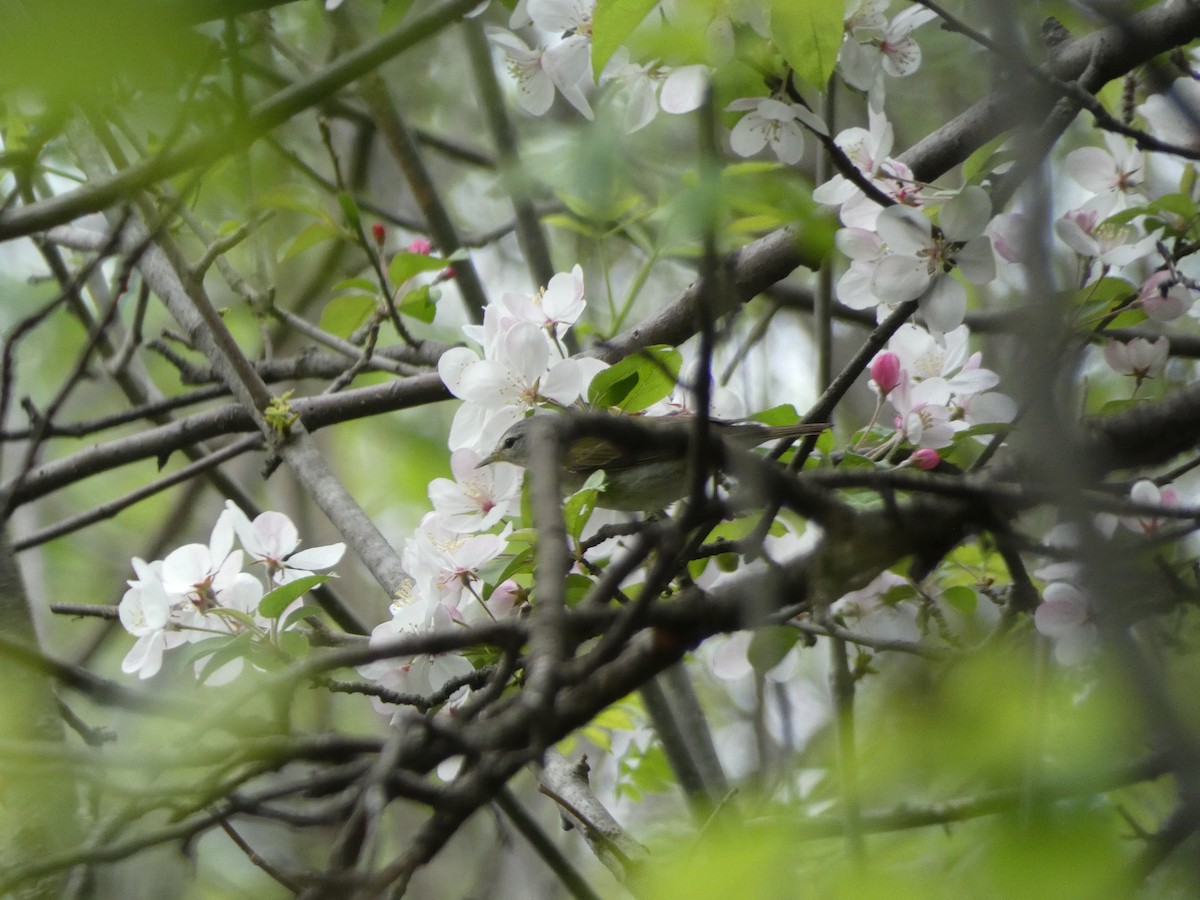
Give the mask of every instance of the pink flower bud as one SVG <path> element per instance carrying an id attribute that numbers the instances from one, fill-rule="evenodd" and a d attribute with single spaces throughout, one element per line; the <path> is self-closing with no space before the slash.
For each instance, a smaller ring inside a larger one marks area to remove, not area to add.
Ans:
<path id="1" fill-rule="evenodd" d="M 922 470 L 931 470 L 935 468 L 940 464 L 941 460 L 940 454 L 936 450 L 929 448 L 921 448 L 914 451 L 910 458 L 914 466 Z"/>
<path id="2" fill-rule="evenodd" d="M 877 355 L 872 362 L 870 368 L 870 376 L 879 389 L 882 396 L 886 396 L 899 385 L 901 377 L 901 365 L 899 357 L 894 352 L 886 351 Z"/>
<path id="3" fill-rule="evenodd" d="M 386 231 L 384 225 L 380 223 L 374 223 L 371 227 L 371 232 L 375 243 L 381 247 L 384 243 L 386 236 Z"/>
<path id="4" fill-rule="evenodd" d="M 416 239 L 408 246 L 407 251 L 410 253 L 424 255 L 430 255 L 432 251 L 432 245 L 428 240 L 422 239 Z"/>
<path id="5" fill-rule="evenodd" d="M 497 586 L 488 599 L 488 607 L 496 618 L 502 618 L 520 607 L 526 601 L 526 591 L 513 580 L 509 579 Z"/>

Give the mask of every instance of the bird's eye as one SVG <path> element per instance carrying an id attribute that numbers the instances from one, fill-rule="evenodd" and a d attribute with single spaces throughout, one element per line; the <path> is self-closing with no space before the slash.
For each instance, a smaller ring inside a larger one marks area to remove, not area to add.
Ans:
<path id="1" fill-rule="evenodd" d="M 518 441 L 518 438 L 515 436 L 511 436 L 504 441 L 504 449 L 510 449 L 514 447 Z"/>

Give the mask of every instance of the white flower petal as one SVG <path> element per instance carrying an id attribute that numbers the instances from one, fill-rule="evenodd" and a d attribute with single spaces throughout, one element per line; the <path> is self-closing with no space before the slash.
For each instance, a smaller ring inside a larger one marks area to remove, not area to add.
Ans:
<path id="1" fill-rule="evenodd" d="M 929 287 L 931 277 L 926 263 L 914 256 L 893 254 L 879 261 L 870 280 L 871 292 L 883 302 L 894 304 L 914 299 L 921 296 Z"/>
<path id="2" fill-rule="evenodd" d="M 730 133 L 730 146 L 734 153 L 743 157 L 749 157 L 759 153 L 766 145 L 768 139 L 764 119 L 756 113 L 750 113 L 737 122 Z"/>
<path id="3" fill-rule="evenodd" d="M 943 207 L 939 215 L 939 223 L 945 236 L 952 241 L 969 241 L 983 234 L 991 216 L 992 206 L 990 198 L 986 191 L 977 186 L 971 185 L 966 187 Z"/>
<path id="4" fill-rule="evenodd" d="M 961 325 L 965 317 L 966 307 L 966 290 L 959 282 L 948 276 L 936 278 L 930 290 L 921 298 L 920 307 L 926 323 L 933 332 L 943 334 Z"/>
<path id="5" fill-rule="evenodd" d="M 996 276 L 996 268 L 995 259 L 990 239 L 986 237 L 978 237 L 969 241 L 954 254 L 954 260 L 965 278 L 973 284 L 985 284 L 992 281 Z"/>
<path id="6" fill-rule="evenodd" d="M 309 548 L 292 554 L 287 560 L 287 567 L 309 571 L 315 571 L 329 568 L 337 564 L 344 554 L 346 545 L 340 542 L 335 544 Z"/>
<path id="7" fill-rule="evenodd" d="M 676 69 L 669 74 L 663 84 L 660 95 L 661 106 L 664 111 L 673 114 L 687 113 L 698 108 L 703 101 L 709 80 L 708 67 L 701 65 L 691 65 Z"/>
<path id="8" fill-rule="evenodd" d="M 920 211 L 907 205 L 897 204 L 881 211 L 876 222 L 876 229 L 881 239 L 894 253 L 905 254 L 914 254 L 932 246 L 932 222 Z"/>

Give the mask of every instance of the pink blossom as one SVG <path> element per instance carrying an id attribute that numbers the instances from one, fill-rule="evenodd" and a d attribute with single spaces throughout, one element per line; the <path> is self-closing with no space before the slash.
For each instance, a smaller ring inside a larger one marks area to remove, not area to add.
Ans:
<path id="1" fill-rule="evenodd" d="M 1098 631 L 1091 619 L 1090 604 L 1086 595 L 1073 585 L 1066 582 L 1054 582 L 1047 585 L 1043 593 L 1043 601 L 1035 611 L 1034 620 L 1037 631 L 1054 642 L 1055 659 L 1062 665 L 1076 665 L 1083 662 L 1091 653 L 1098 641 Z"/>
<path id="2" fill-rule="evenodd" d="M 878 388 L 881 396 L 886 396 L 899 385 L 901 377 L 901 366 L 899 357 L 890 351 L 886 351 L 877 355 L 870 366 L 870 375 L 872 380 Z"/>
<path id="3" fill-rule="evenodd" d="M 1135 338 L 1126 343 L 1115 340 L 1110 341 L 1105 347 L 1103 353 L 1106 362 L 1116 373 L 1136 378 L 1135 389 L 1145 380 L 1161 375 L 1167 362 L 1169 351 L 1169 342 L 1167 337 L 1161 336 L 1153 343 L 1144 338 Z"/>
<path id="4" fill-rule="evenodd" d="M 1157 321 L 1171 321 L 1191 309 L 1194 300 L 1190 288 L 1179 282 L 1169 270 L 1161 270 L 1152 274 L 1143 284 L 1139 292 L 1137 303 L 1149 317 Z"/>
<path id="5" fill-rule="evenodd" d="M 1107 133 L 1103 134 L 1107 149 L 1089 146 L 1072 151 L 1066 158 L 1067 171 L 1076 182 L 1086 189 L 1092 191 L 1100 200 L 1100 205 L 1107 213 L 1125 208 L 1128 202 L 1135 202 L 1143 200 L 1140 190 L 1144 180 L 1145 163 L 1142 152 L 1131 145 L 1129 140 Z"/>
<path id="6" fill-rule="evenodd" d="M 1054 223 L 1054 229 L 1059 238 L 1078 254 L 1086 258 L 1095 258 L 1105 265 L 1119 267 L 1124 266 L 1146 255 L 1154 247 L 1155 235 L 1139 236 L 1137 230 L 1130 226 L 1103 225 L 1100 221 L 1100 212 L 1092 205 L 1086 204 L 1081 208 L 1068 212 Z"/>
<path id="7" fill-rule="evenodd" d="M 1200 149 L 1200 131 L 1196 124 L 1200 119 L 1200 83 L 1189 77 L 1176 79 L 1166 92 L 1154 94 L 1138 107 L 1137 111 L 1147 122 L 1153 134 L 1164 141 L 1182 146 Z"/>
<path id="8" fill-rule="evenodd" d="M 231 501 L 226 501 L 226 509 L 245 552 L 256 562 L 265 566 L 269 579 L 278 584 L 285 584 L 318 570 L 330 568 L 339 562 L 345 551 L 345 543 L 339 543 L 299 550 L 300 541 L 298 531 L 289 517 L 282 513 L 271 511 L 263 512 L 252 521 Z"/>
<path id="9" fill-rule="evenodd" d="M 1130 489 L 1130 499 L 1136 503 L 1154 506 L 1175 507 L 1180 503 L 1177 491 L 1170 486 L 1161 488 L 1149 479 L 1139 479 Z M 1149 535 L 1157 533 L 1166 520 L 1159 517 L 1138 515 L 1122 517 L 1120 521 L 1126 528 Z"/>
<path id="10" fill-rule="evenodd" d="M 919 448 L 913 452 L 910 458 L 915 467 L 922 470 L 931 470 L 936 468 L 941 462 L 941 456 L 936 450 L 929 448 Z"/>
<path id="11" fill-rule="evenodd" d="M 957 268 L 968 281 L 981 285 L 995 278 L 996 268 L 990 240 L 984 233 L 991 214 L 991 200 L 981 188 L 968 186 L 943 206 L 939 216 L 940 228 L 935 232 L 931 220 L 918 210 L 901 205 L 891 206 L 879 214 L 876 230 L 889 251 L 876 265 L 869 283 L 871 293 L 881 302 L 890 306 L 917 298 L 926 323 L 935 334 L 942 334 L 959 326 L 965 316 L 967 295 L 963 285 L 948 275 Z"/>
<path id="12" fill-rule="evenodd" d="M 477 468 L 481 457 L 476 451 L 465 448 L 452 452 L 451 465 L 455 480 L 436 478 L 429 485 L 429 498 L 442 523 L 452 532 L 467 533 L 489 529 L 502 518 L 517 511 L 520 498 L 521 475 L 518 467 L 505 463 L 499 463 L 482 468 Z"/>
<path id="13" fill-rule="evenodd" d="M 950 393 L 944 379 L 936 378 L 914 384 L 904 376 L 888 398 L 898 414 L 895 423 L 896 428 L 908 442 L 918 447 L 937 449 L 949 446 L 957 432 L 965 427 L 965 423 L 952 421 L 953 412 L 950 408 Z"/>
<path id="14" fill-rule="evenodd" d="M 730 132 L 730 146 L 737 155 L 744 157 L 753 156 L 769 145 L 778 159 L 785 164 L 793 165 L 799 162 L 803 154 L 804 130 L 801 123 L 824 134 L 825 124 L 811 112 L 798 104 L 769 97 L 735 99 L 725 108 L 730 111 L 747 111 Z"/>

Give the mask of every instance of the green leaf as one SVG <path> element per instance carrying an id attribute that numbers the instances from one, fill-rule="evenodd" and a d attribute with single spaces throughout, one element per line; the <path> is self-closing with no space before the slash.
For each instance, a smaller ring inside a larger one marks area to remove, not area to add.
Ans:
<path id="1" fill-rule="evenodd" d="M 347 294 L 333 299 L 324 307 L 319 324 L 322 330 L 345 338 L 367 321 L 377 308 L 376 297 L 363 294 Z"/>
<path id="2" fill-rule="evenodd" d="M 542 221 L 549 227 L 554 227 L 573 232 L 588 238 L 598 239 L 603 236 L 605 229 L 594 227 L 568 215 L 556 214 L 547 216 Z"/>
<path id="3" fill-rule="evenodd" d="M 820 465 L 824 461 L 828 461 L 836 446 L 836 440 L 832 428 L 823 432 L 818 436 L 815 449 L 820 456 L 818 459 L 816 455 L 811 457 L 806 463 L 806 467 Z"/>
<path id="4" fill-rule="evenodd" d="M 777 666 L 797 642 L 799 635 L 797 630 L 782 626 L 761 628 L 753 634 L 747 653 L 748 659 L 754 669 L 761 673 L 765 673 Z"/>
<path id="5" fill-rule="evenodd" d="M 256 207 L 264 209 L 277 209 L 308 213 L 317 218 L 329 220 L 328 216 L 318 203 L 315 194 L 307 185 L 297 184 L 282 184 L 263 191 L 254 198 Z"/>
<path id="6" fill-rule="evenodd" d="M 770 5 L 771 19 L 771 37 L 785 60 L 801 79 L 823 92 L 833 71 L 843 34 L 843 21 L 844 5 L 836 0 L 772 0 Z"/>
<path id="7" fill-rule="evenodd" d="M 446 265 L 446 260 L 428 255 L 399 251 L 393 258 L 388 269 L 388 277 L 393 285 L 400 286 L 416 275 L 425 272 L 442 270 Z"/>
<path id="8" fill-rule="evenodd" d="M 265 595 L 260 602 L 258 610 L 259 614 L 269 619 L 277 618 L 290 604 L 312 588 L 329 580 L 331 576 L 327 575 L 311 575 L 301 577 L 284 585 L 279 586 Z"/>
<path id="9" fill-rule="evenodd" d="M 332 286 L 331 291 L 336 294 L 347 293 L 364 293 L 370 295 L 374 295 L 379 292 L 379 287 L 378 283 L 366 278 L 350 278 L 338 282 Z"/>
<path id="10" fill-rule="evenodd" d="M 960 585 L 945 589 L 940 596 L 944 601 L 958 612 L 967 617 L 973 616 L 978 604 L 978 596 L 975 590 L 965 585 Z"/>
<path id="11" fill-rule="evenodd" d="M 269 668 L 280 668 L 288 662 L 305 656 L 310 648 L 309 641 L 305 634 L 299 631 L 290 631 L 284 630 L 278 636 L 276 645 L 281 652 L 286 655 L 287 659 L 279 659 L 277 652 L 268 655 L 276 660 L 276 665 Z"/>
<path id="12" fill-rule="evenodd" d="M 290 613 L 277 625 L 282 632 L 299 623 L 301 623 L 309 619 L 319 619 L 327 622 L 327 618 L 323 610 L 316 606 L 302 605 Z"/>
<path id="13" fill-rule="evenodd" d="M 386 32 L 400 25 L 412 7 L 414 0 L 384 0 L 377 27 L 377 32 L 381 33 Z"/>
<path id="14" fill-rule="evenodd" d="M 398 305 L 398 309 L 401 313 L 425 323 L 432 323 L 436 315 L 436 302 L 440 297 L 440 292 L 431 289 L 430 285 L 423 285 L 405 294 Z"/>
<path id="15" fill-rule="evenodd" d="M 604 486 L 604 476 L 602 472 L 597 472 L 590 475 L 583 487 L 566 500 L 563 507 L 563 513 L 567 531 L 576 543 L 580 540 L 580 536 L 596 507 L 597 498 Z"/>
<path id="16" fill-rule="evenodd" d="M 588 400 L 591 405 L 603 408 L 614 407 L 625 412 L 639 412 L 667 396 L 676 386 L 682 357 L 675 348 L 663 344 L 645 348 L 597 374 L 589 387 Z"/>
<path id="17" fill-rule="evenodd" d="M 601 72 L 615 51 L 637 27 L 657 4 L 657 0 L 597 0 L 592 17 L 592 64 L 594 77 L 598 80 Z"/>
<path id="18" fill-rule="evenodd" d="M 1014 153 L 1010 150 L 1001 150 L 1002 145 L 1009 139 L 1009 135 L 1000 135 L 985 144 L 973 152 L 962 164 L 963 179 L 969 183 L 978 184 L 999 166 L 1014 159 Z"/>
<path id="19" fill-rule="evenodd" d="M 916 598 L 918 595 L 915 589 L 909 584 L 903 584 L 894 586 L 890 588 L 880 596 L 880 600 L 884 605 L 891 606 L 895 606 L 902 602 Z"/>
<path id="20" fill-rule="evenodd" d="M 282 259 L 287 259 L 323 242 L 340 238 L 342 234 L 341 230 L 326 222 L 314 222 L 302 229 L 296 236 L 283 254 Z"/>
<path id="21" fill-rule="evenodd" d="M 875 469 L 879 467 L 878 463 L 868 457 L 862 455 L 851 451 L 846 451 L 841 458 L 838 464 L 839 469 Z"/>
<path id="22" fill-rule="evenodd" d="M 1197 178 L 1197 173 L 1194 165 L 1188 164 L 1181 175 L 1179 186 L 1179 193 L 1185 196 L 1191 197 Z"/>
<path id="23" fill-rule="evenodd" d="M 536 548 L 531 546 L 518 553 L 508 561 L 506 566 L 497 574 L 493 577 L 489 575 L 485 580 L 494 586 L 501 584 L 505 581 L 517 575 L 533 573 L 535 558 Z M 491 594 L 489 590 L 485 599 Z"/>
<path id="24" fill-rule="evenodd" d="M 594 585 L 592 579 L 579 573 L 571 573 L 567 576 L 565 588 L 565 599 L 568 607 L 573 608 L 581 602 Z"/>
<path id="25" fill-rule="evenodd" d="M 231 639 L 205 661 L 197 674 L 198 682 L 203 683 L 220 668 L 231 661 L 245 656 L 249 650 L 253 637 L 252 633 L 246 632 Z"/>
<path id="26" fill-rule="evenodd" d="M 206 615 L 227 620 L 231 619 L 238 622 L 247 629 L 252 631 L 258 628 L 258 624 L 252 615 L 240 610 L 224 607 L 217 607 L 207 611 Z"/>
<path id="27" fill-rule="evenodd" d="M 1164 225 L 1174 231 L 1184 231 L 1194 223 L 1198 214 L 1196 202 L 1190 197 L 1180 194 L 1169 194 L 1158 198 L 1149 204 L 1150 211 L 1154 214 L 1154 218 L 1162 221 Z"/>
<path id="28" fill-rule="evenodd" d="M 781 404 L 754 414 L 750 418 L 765 425 L 772 426 L 792 425 L 797 423 L 801 417 L 793 405 L 789 404 Z"/>
<path id="29" fill-rule="evenodd" d="M 1105 403 L 1101 408 L 1099 412 L 1100 416 L 1112 415 L 1126 412 L 1138 406 L 1141 401 L 1131 398 L 1130 399 L 1112 400 Z"/>
<path id="30" fill-rule="evenodd" d="M 677 789 L 677 782 L 660 743 L 656 743 L 648 747 L 644 754 L 637 758 L 636 763 L 630 766 L 631 783 L 641 794 L 650 793 L 662 793 Z"/>
<path id="31" fill-rule="evenodd" d="M 356 232 L 361 229 L 361 216 L 355 199 L 348 192 L 338 192 L 337 199 L 339 204 L 345 217 L 346 223 Z"/>

